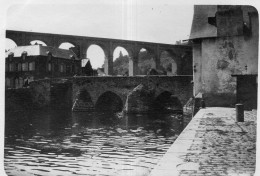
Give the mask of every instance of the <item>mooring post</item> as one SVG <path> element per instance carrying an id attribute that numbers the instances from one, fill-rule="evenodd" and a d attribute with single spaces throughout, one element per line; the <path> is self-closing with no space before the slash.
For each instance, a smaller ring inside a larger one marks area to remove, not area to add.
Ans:
<path id="1" fill-rule="evenodd" d="M 236 121 L 239 122 L 244 122 L 244 105 L 242 104 L 236 104 Z"/>
<path id="2" fill-rule="evenodd" d="M 205 101 L 202 97 L 201 102 L 201 108 L 205 108 L 206 106 Z"/>

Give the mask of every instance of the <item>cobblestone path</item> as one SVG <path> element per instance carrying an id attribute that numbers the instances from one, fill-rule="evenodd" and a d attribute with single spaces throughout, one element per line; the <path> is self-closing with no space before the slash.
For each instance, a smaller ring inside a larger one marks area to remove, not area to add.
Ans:
<path id="1" fill-rule="evenodd" d="M 236 113 L 234 108 L 209 108 L 200 110 L 196 116 L 191 121 L 185 129 L 152 172 L 152 176 L 158 175 L 163 176 L 190 176 L 188 175 L 197 176 L 211 175 L 216 176 L 224 176 L 228 175 L 235 176 L 253 176 L 255 171 L 256 155 L 256 121 L 257 111 L 245 111 L 245 122 L 236 122 Z"/>

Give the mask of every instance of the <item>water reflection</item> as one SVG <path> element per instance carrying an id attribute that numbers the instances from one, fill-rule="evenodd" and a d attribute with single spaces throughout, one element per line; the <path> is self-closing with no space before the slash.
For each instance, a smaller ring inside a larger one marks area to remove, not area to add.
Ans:
<path id="1" fill-rule="evenodd" d="M 102 113 L 91 113 L 81 112 L 73 113 L 69 111 L 50 111 L 42 111 L 11 113 L 6 113 L 5 148 L 5 169 L 8 175 L 108 175 L 147 175 L 174 141 L 182 129 L 182 119 L 180 115 L 164 115 L 160 114 L 138 115 L 129 115 Z"/>

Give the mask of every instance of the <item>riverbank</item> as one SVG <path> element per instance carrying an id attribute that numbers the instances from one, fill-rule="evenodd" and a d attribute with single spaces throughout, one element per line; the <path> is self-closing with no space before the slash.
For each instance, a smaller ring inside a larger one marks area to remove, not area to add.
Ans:
<path id="1" fill-rule="evenodd" d="M 184 176 L 193 175 L 191 176 L 214 175 L 254 175 L 256 159 L 256 131 L 257 111 L 245 111 L 245 122 L 236 122 L 236 113 L 234 108 L 207 108 L 200 110 L 187 126 L 150 174 L 152 176 L 175 176 L 179 175 Z"/>

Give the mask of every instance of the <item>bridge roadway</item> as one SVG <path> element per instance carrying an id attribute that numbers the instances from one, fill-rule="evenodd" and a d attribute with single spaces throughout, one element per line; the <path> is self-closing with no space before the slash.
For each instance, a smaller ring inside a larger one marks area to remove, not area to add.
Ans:
<path id="1" fill-rule="evenodd" d="M 34 81 L 30 83 L 30 88 L 31 86 L 34 101 L 42 106 L 50 104 L 53 99 L 61 105 L 62 103 L 66 102 L 71 105 L 73 110 L 82 110 L 82 111 L 97 107 L 97 104 L 108 101 L 111 102 L 119 102 L 123 108 L 125 106 L 130 94 L 133 95 L 134 89 L 141 84 L 147 88 L 147 91 L 153 91 L 150 97 L 150 101 L 155 101 L 158 97 L 167 98 L 162 96 L 175 96 L 182 106 L 192 97 L 193 87 L 191 82 L 193 77 L 190 75 L 188 76 L 145 76 L 123 77 L 119 76 L 93 77 L 84 76 L 65 78 L 46 79 Z M 144 104 L 142 95 L 136 97 L 138 103 Z"/>

